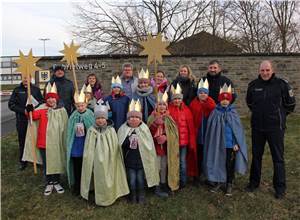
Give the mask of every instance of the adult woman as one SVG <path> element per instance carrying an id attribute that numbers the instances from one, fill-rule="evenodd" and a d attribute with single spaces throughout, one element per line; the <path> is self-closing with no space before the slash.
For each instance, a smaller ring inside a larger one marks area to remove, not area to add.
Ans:
<path id="1" fill-rule="evenodd" d="M 90 84 L 92 88 L 93 94 L 94 97 L 98 100 L 104 97 L 104 95 L 101 84 L 100 85 L 100 81 L 99 81 L 94 73 L 92 73 L 88 75 L 86 80 L 85 85 L 88 86 Z"/>
<path id="2" fill-rule="evenodd" d="M 159 92 L 164 93 L 168 86 L 168 82 L 166 78 L 165 73 L 163 71 L 159 70 L 151 80 L 151 86 L 153 87 L 155 95 Z"/>

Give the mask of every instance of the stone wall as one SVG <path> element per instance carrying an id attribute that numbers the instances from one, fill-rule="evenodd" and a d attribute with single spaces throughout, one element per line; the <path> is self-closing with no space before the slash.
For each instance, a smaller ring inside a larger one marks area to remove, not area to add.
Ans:
<path id="1" fill-rule="evenodd" d="M 194 75 L 198 78 L 206 74 L 207 66 L 209 61 L 215 59 L 219 60 L 223 68 L 226 72 L 225 75 L 231 79 L 235 85 L 238 96 L 236 103 L 238 110 L 241 115 L 247 115 L 249 112 L 245 102 L 245 96 L 248 83 L 257 77 L 258 73 L 258 68 L 261 61 L 267 59 L 273 61 L 274 66 L 277 76 L 287 79 L 293 87 L 297 100 L 296 113 L 300 113 L 300 97 L 299 93 L 300 85 L 300 54 L 282 55 L 284 54 L 275 54 L 271 55 L 263 54 L 247 55 L 244 54 L 240 55 L 219 55 L 214 56 L 210 55 L 188 56 L 170 56 L 163 59 L 164 63 L 159 65 L 158 69 L 165 71 L 169 80 L 173 80 L 178 72 L 178 69 L 181 64 L 185 64 L 190 65 Z M 76 73 L 80 89 L 88 73 L 95 73 L 101 81 L 101 82 L 107 95 L 110 89 L 111 79 L 112 75 L 120 73 L 123 62 L 133 62 L 135 75 L 140 68 L 145 68 L 147 61 L 146 57 L 141 57 L 134 55 L 88 55 L 80 57 L 77 68 Z M 62 57 L 43 57 L 37 65 L 43 69 L 48 69 L 54 64 L 59 64 Z M 70 70 L 67 70 L 67 76 L 69 79 L 73 79 Z M 151 65 L 149 70 L 153 72 L 153 65 Z"/>

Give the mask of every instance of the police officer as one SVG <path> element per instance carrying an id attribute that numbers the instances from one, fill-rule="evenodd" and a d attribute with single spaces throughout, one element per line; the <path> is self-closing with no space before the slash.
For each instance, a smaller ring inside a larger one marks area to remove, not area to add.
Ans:
<path id="1" fill-rule="evenodd" d="M 26 112 L 26 105 L 28 96 L 27 95 L 27 82 L 28 78 L 23 76 L 22 81 L 20 85 L 14 89 L 8 103 L 8 106 L 10 110 L 15 112 L 16 116 L 16 126 L 18 135 L 19 149 L 19 161 L 20 165 L 19 169 L 23 171 L 26 167 L 27 163 L 23 161 L 22 160 L 23 153 L 24 149 L 26 135 L 28 122 L 28 119 L 25 114 Z M 31 90 L 31 94 L 33 97 L 38 103 L 39 104 L 43 102 L 43 98 L 39 88 L 31 84 L 30 86 Z"/>
<path id="2" fill-rule="evenodd" d="M 236 98 L 236 94 L 234 91 L 234 86 L 231 80 L 225 76 L 224 77 L 223 72 L 220 64 L 218 60 L 212 60 L 209 62 L 207 75 L 204 77 L 202 77 L 202 78 L 204 82 L 206 78 L 207 79 L 209 84 L 209 96 L 214 99 L 215 103 L 219 103 L 218 98 L 221 86 L 222 87 L 225 83 L 229 86 L 230 84 L 232 88 L 232 94 L 233 96 L 232 103 L 234 102 Z"/>
<path id="3" fill-rule="evenodd" d="M 69 116 L 71 116 L 70 115 L 74 109 L 74 98 L 73 100 L 75 90 L 73 84 L 73 82 L 65 77 L 65 71 L 63 66 L 59 65 L 55 65 L 53 69 L 53 73 L 54 73 L 50 80 L 51 86 L 55 82 L 57 89 L 58 94 L 60 98 L 59 105 L 60 105 L 64 106 Z"/>
<path id="4" fill-rule="evenodd" d="M 259 74 L 258 78 L 249 83 L 246 98 L 246 102 L 252 113 L 251 121 L 252 133 L 252 162 L 250 174 L 250 181 L 246 189 L 247 191 L 251 192 L 258 188 L 260 183 L 261 175 L 262 158 L 264 151 L 264 147 L 267 141 L 268 142 L 272 157 L 274 170 L 273 179 L 273 186 L 275 190 L 275 198 L 280 199 L 284 197 L 286 188 L 286 183 L 284 157 L 284 136 L 286 120 L 286 116 L 294 110 L 295 106 L 295 98 L 291 87 L 286 80 L 276 77 L 271 62 L 266 60 L 260 64 Z"/>

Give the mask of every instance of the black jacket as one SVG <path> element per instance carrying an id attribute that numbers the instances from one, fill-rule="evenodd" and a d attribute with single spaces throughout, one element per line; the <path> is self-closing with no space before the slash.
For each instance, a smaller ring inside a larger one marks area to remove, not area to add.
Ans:
<path id="1" fill-rule="evenodd" d="M 220 89 L 225 83 L 229 86 L 230 84 L 233 89 L 233 91 L 232 98 L 233 98 L 231 103 L 233 103 L 234 102 L 236 98 L 236 94 L 234 91 L 234 86 L 231 80 L 225 76 L 222 75 L 222 72 L 219 72 L 219 73 L 215 75 L 210 75 L 208 72 L 207 75 L 204 77 L 202 77 L 203 80 L 207 79 L 209 84 L 209 96 L 217 103 L 219 103 L 218 98 L 220 90 Z M 197 85 L 198 87 L 198 84 Z"/>
<path id="2" fill-rule="evenodd" d="M 286 80 L 278 78 L 274 74 L 268 81 L 264 81 L 260 76 L 256 79 L 249 83 L 246 98 L 246 102 L 248 106 L 252 112 L 251 122 L 252 128 L 262 131 L 267 131 L 277 129 L 283 130 L 285 127 L 286 119 L 286 115 L 294 110 L 296 102 L 293 92 L 291 87 Z"/>
<path id="3" fill-rule="evenodd" d="M 185 78 L 178 76 L 177 75 L 176 79 L 170 84 L 173 85 L 175 89 L 178 83 L 179 83 L 180 86 L 182 90 L 183 98 L 183 102 L 188 106 L 191 102 L 196 96 L 196 91 L 197 93 L 196 87 L 194 81 L 189 78 Z"/>
<path id="4" fill-rule="evenodd" d="M 127 168 L 138 169 L 142 169 L 143 167 L 143 165 L 139 149 L 139 147 L 138 147 L 135 149 L 131 149 L 130 146 L 130 141 L 129 139 L 132 134 L 136 134 L 135 132 L 131 132 L 133 133 L 129 136 L 127 136 L 122 145 L 123 154 L 125 167 Z"/>
<path id="5" fill-rule="evenodd" d="M 14 89 L 8 103 L 8 106 L 10 110 L 15 112 L 16 114 L 16 120 L 19 121 L 26 121 L 28 120 L 26 116 L 25 115 L 25 109 L 28 96 L 27 93 L 27 87 L 26 89 L 22 83 L 19 86 Z M 43 101 L 43 97 L 39 88 L 31 84 L 30 89 L 31 87 L 31 95 L 40 103 L 44 102 Z"/>
<path id="6" fill-rule="evenodd" d="M 59 78 L 54 75 L 53 75 L 50 81 L 51 85 L 55 82 L 57 89 L 58 94 L 60 99 L 59 104 L 60 105 L 64 106 L 69 116 L 71 116 L 70 115 L 74 109 L 74 94 L 75 90 L 72 81 L 64 77 L 61 77 Z"/>

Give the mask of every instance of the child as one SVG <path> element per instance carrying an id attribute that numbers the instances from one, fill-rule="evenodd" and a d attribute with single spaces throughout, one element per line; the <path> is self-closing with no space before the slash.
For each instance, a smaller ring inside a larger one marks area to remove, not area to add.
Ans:
<path id="1" fill-rule="evenodd" d="M 114 128 L 115 128 L 117 132 L 119 128 L 126 120 L 126 116 L 130 100 L 126 95 L 123 90 L 123 86 L 121 82 L 121 80 L 118 75 L 116 78 L 112 77 L 112 84 L 111 86 L 112 90 L 111 95 L 108 96 L 103 100 L 105 103 L 108 102 L 110 109 L 112 113 L 112 120 L 114 123 Z"/>
<path id="2" fill-rule="evenodd" d="M 218 99 L 220 103 L 216 107 L 209 117 L 207 124 L 207 128 L 204 146 L 204 172 L 209 181 L 218 183 L 209 191 L 213 192 L 217 192 L 225 182 L 226 184 L 226 196 L 232 196 L 232 185 L 234 177 L 234 172 L 237 172 L 241 174 L 245 174 L 247 167 L 247 148 L 242 125 L 238 114 L 235 109 L 231 104 L 232 98 L 231 86 L 227 87 L 226 82 L 220 91 Z"/>
<path id="3" fill-rule="evenodd" d="M 171 88 L 171 92 L 172 94 L 171 99 L 172 101 L 169 106 L 169 111 L 171 116 L 175 122 L 177 126 L 179 134 L 180 161 L 180 188 L 184 188 L 186 184 L 187 180 L 187 175 L 193 177 L 198 175 L 196 143 L 195 131 L 192 114 L 188 107 L 187 107 L 183 101 L 183 96 L 181 92 L 180 84 L 177 84 L 176 91 L 172 85 Z"/>
<path id="4" fill-rule="evenodd" d="M 146 124 L 142 122 L 142 118 L 141 107 L 139 101 L 132 100 L 129 107 L 129 111 L 127 115 L 127 122 L 122 125 L 118 131 L 119 143 L 123 150 L 123 154 L 130 191 L 130 201 L 133 203 L 137 202 L 140 203 L 145 203 L 144 179 L 146 179 L 148 187 L 157 186 L 159 183 L 159 175 L 157 166 L 156 162 L 157 158 L 153 141 L 150 131 Z"/>
<path id="5" fill-rule="evenodd" d="M 83 90 L 85 95 L 85 100 L 86 98 L 85 102 L 87 103 L 87 107 L 92 111 L 94 111 L 94 108 L 97 101 L 98 100 L 94 97 L 91 85 L 89 83 L 86 87 L 86 85 L 83 86 Z"/>
<path id="6" fill-rule="evenodd" d="M 100 206 L 108 206 L 112 204 L 120 197 L 129 193 L 125 170 L 123 162 L 121 149 L 118 144 L 117 135 L 112 125 L 112 121 L 108 119 L 108 108 L 104 105 L 96 105 L 94 115 L 96 122 L 88 129 L 84 149 L 81 181 L 81 196 L 88 201 L 89 192 L 91 187 L 94 187 L 96 204 Z"/>
<path id="7" fill-rule="evenodd" d="M 156 187 L 155 193 L 159 196 L 168 196 L 167 192 L 168 190 L 168 185 L 173 192 L 179 188 L 179 139 L 178 130 L 175 123 L 171 117 L 168 110 L 168 96 L 166 92 L 164 93 L 158 93 L 157 102 L 155 109 L 152 113 L 148 119 L 148 125 L 152 134 L 154 140 L 158 161 L 158 166 L 160 171 L 160 186 Z"/>
<path id="8" fill-rule="evenodd" d="M 94 124 L 94 115 L 92 111 L 87 108 L 86 98 L 84 92 L 84 87 L 79 94 L 75 93 L 74 98 L 76 109 L 71 115 L 68 122 L 67 139 L 67 170 L 69 185 L 73 190 L 73 194 L 77 196 L 80 194 L 80 184 L 82 164 L 82 160 L 84 148 L 84 144 L 87 130 Z"/>
<path id="9" fill-rule="evenodd" d="M 154 109 L 155 105 L 155 96 L 151 93 L 153 93 L 153 89 L 150 84 L 149 73 L 147 69 L 146 73 L 143 69 L 139 72 L 138 79 L 138 85 L 136 90 L 134 94 L 133 95 L 133 99 L 137 100 L 138 99 L 141 104 L 142 110 L 142 112 L 143 122 L 147 123 L 148 118 Z"/>
<path id="10" fill-rule="evenodd" d="M 208 118 L 211 112 L 212 112 L 216 105 L 214 101 L 211 97 L 208 96 L 209 91 L 209 87 L 207 79 L 204 81 L 201 79 L 198 85 L 197 95 L 194 99 L 189 106 L 193 116 L 194 125 L 196 134 L 197 146 L 197 152 L 198 166 L 199 176 L 200 176 L 202 172 L 203 152 L 204 139 L 206 131 L 206 126 Z M 195 180 L 197 185 L 200 179 L 197 177 Z"/>
<path id="11" fill-rule="evenodd" d="M 65 172 L 66 156 L 66 132 L 68 116 L 65 108 L 56 105 L 58 104 L 59 98 L 55 84 L 54 82 L 52 87 L 50 83 L 46 87 L 45 103 L 35 110 L 33 110 L 33 106 L 29 104 L 25 107 L 28 113 L 32 111 L 32 119 L 39 122 L 34 124 L 33 134 L 35 142 L 34 144 L 39 150 L 37 153 L 38 158 L 38 163 L 43 164 L 43 170 L 46 180 L 46 187 L 44 193 L 45 197 L 51 194 L 54 188 L 58 193 L 64 193 L 64 189 L 60 184 L 60 174 Z M 25 151 L 23 157 L 23 161 L 33 161 L 31 137 L 29 132 L 32 129 L 28 129 L 26 137 Z"/>

